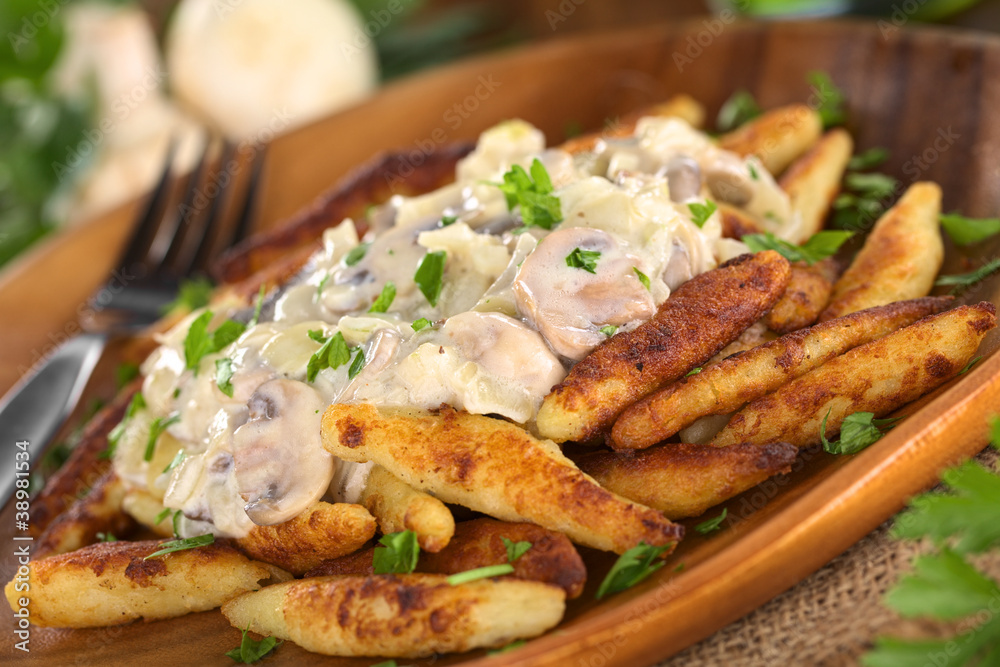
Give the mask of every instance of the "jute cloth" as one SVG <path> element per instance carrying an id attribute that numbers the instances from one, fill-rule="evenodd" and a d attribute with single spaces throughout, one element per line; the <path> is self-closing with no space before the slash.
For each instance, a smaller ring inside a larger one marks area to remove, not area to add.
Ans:
<path id="1" fill-rule="evenodd" d="M 880 635 L 914 638 L 949 636 L 957 627 L 925 620 L 903 620 L 881 603 L 885 591 L 910 569 L 913 556 L 935 551 L 932 542 L 895 540 L 888 535 L 891 521 L 882 525 L 846 552 L 793 588 L 698 644 L 662 663 L 658 667 L 702 667 L 722 665 L 744 667 L 791 665 L 835 667 L 858 664 L 861 655 L 871 648 L 873 640 Z M 980 568 L 996 579 L 1000 579 L 1000 548 L 973 559 Z M 998 453 L 989 447 L 976 459 L 988 467 L 997 470 Z"/>

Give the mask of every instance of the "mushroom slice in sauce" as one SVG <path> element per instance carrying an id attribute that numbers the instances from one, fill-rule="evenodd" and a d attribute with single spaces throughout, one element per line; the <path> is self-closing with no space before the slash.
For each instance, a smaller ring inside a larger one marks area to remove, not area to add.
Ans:
<path id="1" fill-rule="evenodd" d="M 608 325 L 619 327 L 630 323 L 649 319 L 655 312 L 654 299 L 638 278 L 635 270 L 640 261 L 623 251 L 618 241 L 610 234 L 602 230 L 582 227 L 560 229 L 548 235 L 524 261 L 513 286 L 519 313 L 542 334 L 556 353 L 573 360 L 580 360 L 607 337 L 599 329 Z M 593 272 L 569 265 L 566 259 L 577 250 L 601 253 L 594 262 Z"/>
<path id="2" fill-rule="evenodd" d="M 292 519 L 320 499 L 329 486 L 334 472 L 335 460 L 323 447 L 320 436 L 321 412 L 326 406 L 316 391 L 304 383 L 285 379 L 274 379 L 261 385 L 248 401 L 249 420 L 236 430 L 233 437 L 233 455 L 238 493 L 246 502 L 245 511 L 254 523 L 260 525 L 274 525 Z"/>

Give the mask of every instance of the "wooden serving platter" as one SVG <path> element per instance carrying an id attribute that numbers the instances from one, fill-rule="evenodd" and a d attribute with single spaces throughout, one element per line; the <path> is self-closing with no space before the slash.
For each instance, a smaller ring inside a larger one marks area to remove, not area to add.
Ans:
<path id="1" fill-rule="evenodd" d="M 415 164 L 430 147 L 469 138 L 502 119 L 521 116 L 543 129 L 554 143 L 562 140 L 569 125 L 598 129 L 607 119 L 682 91 L 704 102 L 712 114 L 735 89 L 748 89 L 764 107 L 811 100 L 806 72 L 824 69 L 847 94 L 852 131 L 860 148 L 885 145 L 892 153 L 884 169 L 907 184 L 918 179 L 936 180 L 944 188 L 945 208 L 979 216 L 995 215 L 1000 205 L 1000 79 L 988 76 L 1000 68 L 1000 38 L 942 30 L 880 30 L 875 21 L 774 24 L 732 23 L 713 30 L 699 21 L 551 42 L 452 65 L 392 85 L 366 103 L 279 139 L 271 149 L 262 216 L 264 226 L 273 225 L 310 201 L 351 168 L 383 149 L 407 147 Z M 585 550 L 592 581 L 559 628 L 513 652 L 486 658 L 482 652 L 400 664 L 632 666 L 654 663 L 707 636 L 805 578 L 898 511 L 910 496 L 932 485 L 943 468 L 982 449 L 987 439 L 987 418 L 1000 406 L 1000 361 L 997 335 L 989 336 L 980 352 L 988 356 L 971 372 L 904 411 L 909 417 L 875 445 L 854 457 L 835 458 L 819 452 L 803 455 L 792 474 L 768 481 L 727 503 L 730 517 L 723 530 L 703 538 L 692 530 L 665 567 L 644 584 L 597 604 L 592 595 L 613 558 Z M 71 334 L 81 305 L 110 269 L 135 207 L 131 205 L 49 240 L 0 274 L 0 392 L 5 391 L 56 339 Z M 13 617 L 0 613 L 0 662 L 7 664 L 219 664 L 233 664 L 223 653 L 238 644 L 239 634 L 215 611 L 167 621 L 81 631 L 31 629 L 29 654 L 16 650 Z M 325 658 L 286 643 L 264 664 L 362 666 L 379 660 Z M 1000 244 L 990 243 L 972 250 L 949 247 L 944 273 L 960 273 L 997 255 Z M 4 550 L 0 560 L 0 578 L 7 582 L 16 570 L 13 506 L 0 513 Z M 963 298 L 998 302 L 997 284 L 990 280 Z M 10 452 L 18 434 L 3 434 L 2 452 Z M 98 380 L 91 391 L 106 389 L 107 380 Z"/>

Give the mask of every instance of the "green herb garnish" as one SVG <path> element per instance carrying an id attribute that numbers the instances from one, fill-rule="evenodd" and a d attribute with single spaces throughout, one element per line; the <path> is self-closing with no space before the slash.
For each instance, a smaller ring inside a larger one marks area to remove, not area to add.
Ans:
<path id="1" fill-rule="evenodd" d="M 118 541 L 115 535 L 109 532 L 98 532 L 95 536 L 98 541 L 103 542 L 114 542 Z"/>
<path id="2" fill-rule="evenodd" d="M 202 277 L 183 280 L 179 285 L 177 297 L 163 308 L 164 313 L 178 309 L 188 312 L 196 310 L 205 306 L 209 303 L 214 286 L 209 279 Z"/>
<path id="3" fill-rule="evenodd" d="M 520 648 L 527 644 L 527 640 L 522 639 L 520 640 L 516 640 L 500 648 L 486 652 L 488 657 L 493 656 L 501 655 Z"/>
<path id="4" fill-rule="evenodd" d="M 695 530 L 699 533 L 704 535 L 719 529 L 726 518 L 728 513 L 728 508 L 724 508 L 721 514 L 718 516 L 700 523 L 695 526 Z"/>
<path id="5" fill-rule="evenodd" d="M 981 356 L 976 356 L 968 361 L 966 365 L 963 368 L 957 375 L 963 375 L 970 371 L 983 357 Z"/>
<path id="6" fill-rule="evenodd" d="M 216 384 L 220 391 L 232 399 L 234 389 L 231 381 L 233 376 L 232 360 L 228 358 L 222 358 L 216 360 L 215 364 L 216 368 Z"/>
<path id="7" fill-rule="evenodd" d="M 441 217 L 440 224 L 441 227 L 445 227 L 449 226 L 453 224 L 458 220 L 457 216 L 451 215 L 446 215 Z"/>
<path id="8" fill-rule="evenodd" d="M 852 237 L 854 232 L 839 230 L 825 230 L 815 234 L 803 244 L 799 246 L 778 238 L 773 233 L 768 232 L 743 236 L 741 240 L 747 245 L 752 252 L 760 252 L 766 250 L 775 250 L 791 262 L 801 261 L 811 266 L 836 253 L 845 241 Z"/>
<path id="9" fill-rule="evenodd" d="M 519 165 L 513 165 L 509 171 L 504 174 L 502 183 L 489 183 L 500 189 L 504 194 L 508 209 L 512 211 L 519 206 L 521 219 L 525 227 L 535 226 L 550 230 L 563 219 L 560 200 L 551 194 L 554 189 L 550 178 L 543 164 L 536 157 L 531 164 L 530 175 Z"/>
<path id="10" fill-rule="evenodd" d="M 514 572 L 514 567 L 508 563 L 477 568 L 451 575 L 447 578 L 447 582 L 453 586 L 459 585 L 486 578 L 495 577 L 510 574 Z"/>
<path id="11" fill-rule="evenodd" d="M 975 219 L 965 217 L 956 213 L 941 215 L 939 218 L 941 225 L 954 242 L 961 245 L 968 245 L 980 242 L 1000 232 L 1000 218 Z"/>
<path id="12" fill-rule="evenodd" d="M 691 213 L 693 223 L 701 229 L 707 221 L 717 209 L 717 205 L 712 200 L 706 200 L 706 204 L 696 203 L 692 203 L 688 204 L 688 208 Z"/>
<path id="13" fill-rule="evenodd" d="M 197 548 L 209 545 L 214 543 L 214 535 L 210 534 L 207 534 L 194 537 L 168 541 L 160 544 L 160 549 L 143 558 L 143 560 L 147 560 L 156 557 L 179 551 Z"/>
<path id="14" fill-rule="evenodd" d="M 597 251 L 584 250 L 578 247 L 565 257 L 565 262 L 568 267 L 582 269 L 592 274 L 596 274 L 596 266 L 597 262 L 601 256 L 601 253 Z"/>
<path id="15" fill-rule="evenodd" d="M 139 375 L 140 370 L 138 364 L 130 362 L 125 362 L 117 366 L 115 372 L 115 382 L 116 390 L 120 390 L 123 388 Z"/>
<path id="16" fill-rule="evenodd" d="M 825 435 L 827 421 L 832 411 L 832 407 L 822 419 L 820 435 L 824 450 L 830 454 L 845 455 L 857 453 L 877 441 L 884 435 L 880 427 L 886 426 L 890 428 L 892 423 L 899 418 L 875 419 L 873 413 L 867 412 L 856 412 L 846 417 L 842 423 L 840 431 L 840 439 L 836 441 L 828 441 Z"/>
<path id="17" fill-rule="evenodd" d="M 353 266 L 360 262 L 365 256 L 371 244 L 370 242 L 362 242 L 348 251 L 344 257 L 344 262 L 346 266 Z"/>
<path id="18" fill-rule="evenodd" d="M 319 330 L 309 330 L 308 335 L 314 341 L 321 343 L 321 347 L 310 357 L 307 366 L 307 382 L 314 382 L 320 370 L 327 368 L 335 369 L 349 362 L 351 358 L 351 350 L 348 346 L 341 332 L 336 332 L 333 336 L 327 337 L 323 336 L 323 332 Z"/>
<path id="19" fill-rule="evenodd" d="M 874 147 L 862 153 L 852 156 L 848 162 L 847 166 L 847 170 L 854 171 L 860 171 L 873 168 L 883 163 L 888 158 L 889 152 L 884 148 L 878 147 Z"/>
<path id="20" fill-rule="evenodd" d="M 368 313 L 386 313 L 396 297 L 396 288 L 393 281 L 388 281 L 383 288 L 378 296 L 369 309 Z"/>
<path id="21" fill-rule="evenodd" d="M 108 459 L 112 457 L 120 440 L 124 433 L 127 426 L 127 422 L 140 410 L 146 408 L 146 403 L 141 392 L 136 392 L 132 397 L 127 407 L 122 420 L 109 432 L 107 437 L 108 447 L 100 454 L 100 458 Z"/>
<path id="22" fill-rule="evenodd" d="M 168 466 L 164 468 L 163 473 L 169 472 L 175 468 L 186 458 L 186 454 L 183 450 L 179 450 L 173 459 Z"/>
<path id="23" fill-rule="evenodd" d="M 506 549 L 508 558 L 508 562 L 513 562 L 519 558 L 532 548 L 533 544 L 527 541 L 521 541 L 515 542 L 505 537 L 501 537 Z"/>
<path id="24" fill-rule="evenodd" d="M 422 259 L 414 275 L 414 281 L 431 306 L 436 306 L 442 289 L 444 269 L 447 255 L 445 251 L 428 252 Z"/>
<path id="25" fill-rule="evenodd" d="M 149 435 L 144 455 L 144 460 L 148 462 L 152 460 L 155 449 L 156 442 L 169 426 L 180 421 L 180 414 L 173 413 L 165 417 L 158 417 L 151 423 Z"/>
<path id="26" fill-rule="evenodd" d="M 633 267 L 634 272 L 642 285 L 648 290 L 650 290 L 650 280 L 648 276 L 636 267 Z"/>
<path id="27" fill-rule="evenodd" d="M 627 589 L 639 583 L 663 566 L 664 562 L 655 562 L 663 554 L 673 548 L 673 543 L 657 547 L 640 542 L 639 545 L 628 550 L 619 557 L 601 584 L 596 594 L 596 599 L 601 599 L 607 595 L 616 593 Z"/>
<path id="28" fill-rule="evenodd" d="M 255 303 L 253 315 L 249 321 L 247 327 L 253 327 L 259 322 L 259 318 L 262 310 L 266 289 L 266 285 L 261 283 Z"/>
<path id="29" fill-rule="evenodd" d="M 353 379 L 358 375 L 365 366 L 366 360 L 364 350 L 359 347 L 358 348 L 353 360 L 348 370 L 348 378 Z"/>
<path id="30" fill-rule="evenodd" d="M 207 328 L 213 316 L 212 311 L 206 311 L 192 322 L 183 344 L 186 368 L 190 369 L 197 375 L 199 365 L 201 360 L 204 356 L 218 351 L 230 344 L 242 335 L 247 327 L 242 323 L 229 319 L 223 322 L 213 333 L 209 334 Z"/>
<path id="31" fill-rule="evenodd" d="M 978 269 L 968 273 L 955 275 L 940 276 L 935 282 L 935 286 L 954 286 L 950 294 L 957 294 L 980 282 L 991 275 L 1000 270 L 1000 257 L 987 263 Z"/>
<path id="32" fill-rule="evenodd" d="M 610 337 L 614 335 L 617 331 L 618 327 L 614 325 L 606 325 L 600 328 L 600 332 L 604 334 L 605 336 Z"/>
<path id="33" fill-rule="evenodd" d="M 240 646 L 231 650 L 224 654 L 238 663 L 249 664 L 259 661 L 283 643 L 275 638 L 269 636 L 259 640 L 255 640 L 248 636 L 248 632 L 249 626 L 242 630 L 242 637 Z"/>
<path id="34" fill-rule="evenodd" d="M 732 94 L 721 106 L 717 116 L 716 127 L 719 132 L 727 132 L 734 129 L 759 116 L 762 112 L 754 97 L 746 90 L 740 90 Z"/>
<path id="35" fill-rule="evenodd" d="M 818 97 L 819 105 L 817 109 L 824 129 L 843 124 L 846 120 L 846 112 L 844 108 L 845 96 L 841 90 L 835 85 L 827 73 L 820 71 L 812 71 L 807 75 L 807 79 Z"/>
<path id="36" fill-rule="evenodd" d="M 432 322 L 425 318 L 420 318 L 411 324 L 412 331 L 418 332 L 424 329 L 432 326 Z"/>
<path id="37" fill-rule="evenodd" d="M 375 574 L 405 574 L 413 572 L 417 564 L 420 550 L 415 531 L 405 530 L 383 536 L 374 550 L 373 563 Z"/>
<path id="38" fill-rule="evenodd" d="M 703 370 L 702 367 L 695 367 L 686 374 L 685 377 L 690 377 L 699 373 Z"/>

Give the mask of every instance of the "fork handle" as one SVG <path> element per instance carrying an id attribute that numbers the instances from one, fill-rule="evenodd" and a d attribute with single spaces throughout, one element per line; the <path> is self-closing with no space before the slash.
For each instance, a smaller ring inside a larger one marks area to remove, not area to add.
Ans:
<path id="1" fill-rule="evenodd" d="M 108 335 L 99 333 L 85 333 L 62 344 L 33 372 L 12 389 L 0 402 L 0 450 L 3 464 L 0 468 L 0 506 L 4 506 L 13 494 L 18 476 L 18 464 L 24 460 L 24 455 L 16 456 L 16 452 L 27 451 L 30 468 L 35 468 L 48 444 L 77 405 L 81 395 L 106 345 Z M 20 478 L 27 479 L 22 468 Z"/>

